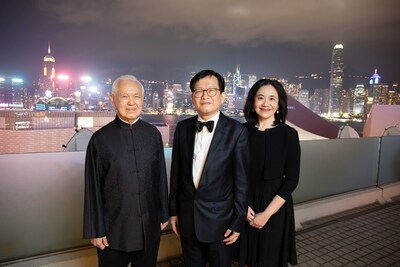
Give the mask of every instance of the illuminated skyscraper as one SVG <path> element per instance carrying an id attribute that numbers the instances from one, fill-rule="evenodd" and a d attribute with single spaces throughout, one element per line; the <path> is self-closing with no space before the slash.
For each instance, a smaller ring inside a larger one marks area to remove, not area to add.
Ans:
<path id="1" fill-rule="evenodd" d="M 50 42 L 48 45 L 48 53 L 46 56 L 45 55 L 43 60 L 44 64 L 43 75 L 46 77 L 55 77 L 55 59 L 51 54 Z"/>
<path id="2" fill-rule="evenodd" d="M 248 90 L 256 83 L 257 79 L 257 76 L 255 75 L 249 75 L 248 78 L 248 84 L 247 89 L 248 87 L 246 94 L 247 96 Z"/>
<path id="3" fill-rule="evenodd" d="M 44 56 L 43 61 L 43 72 L 39 79 L 39 91 L 38 93 L 41 97 L 47 95 L 45 94 L 49 95 L 50 91 L 52 96 L 53 95 L 55 95 L 55 59 L 51 54 L 50 42 L 48 45 L 48 51 L 47 55 Z"/>
<path id="4" fill-rule="evenodd" d="M 5 100 L 5 79 L 4 77 L 0 77 L 0 108 L 3 106 L 1 105 L 6 103 Z"/>
<path id="5" fill-rule="evenodd" d="M 340 93 L 340 116 L 343 118 L 348 118 L 350 114 L 352 109 L 351 108 L 352 98 L 351 100 L 350 93 L 346 90 L 342 90 Z"/>
<path id="6" fill-rule="evenodd" d="M 152 102 L 152 106 L 153 110 L 158 111 L 160 108 L 160 103 L 159 94 L 156 92 L 154 92 L 153 95 L 152 100 L 153 98 Z"/>
<path id="7" fill-rule="evenodd" d="M 236 94 L 236 88 L 240 86 L 241 86 L 241 81 L 242 79 L 240 71 L 240 66 L 241 65 L 237 64 L 236 69 L 236 71 L 233 77 L 233 94 Z"/>
<path id="8" fill-rule="evenodd" d="M 388 104 L 391 105 L 400 105 L 400 92 L 399 83 L 395 83 L 391 85 L 393 86 L 392 87 L 390 91 L 389 89 L 388 96 Z"/>
<path id="9" fill-rule="evenodd" d="M 387 104 L 388 100 L 388 96 L 389 86 L 386 84 L 382 84 L 380 78 L 381 80 L 381 76 L 377 73 L 377 68 L 375 68 L 375 73 L 371 76 L 370 81 L 370 86 L 369 93 L 372 98 L 373 96 L 373 104 Z"/>
<path id="10" fill-rule="evenodd" d="M 334 117 L 338 117 L 340 114 L 340 93 L 342 89 L 343 79 L 344 62 L 343 49 L 343 44 L 338 44 L 334 46 L 332 57 L 331 70 L 330 86 L 329 97 L 329 116 Z"/>
<path id="11" fill-rule="evenodd" d="M 143 82 L 144 90 L 144 97 L 143 110 L 146 111 L 147 111 L 147 109 L 152 107 L 152 90 L 153 92 L 151 85 L 149 81 L 141 81 Z"/>
<path id="12" fill-rule="evenodd" d="M 356 88 L 354 93 L 353 110 L 354 115 L 359 116 L 363 118 L 365 117 L 366 106 L 367 100 L 367 93 L 365 89 L 363 84 L 359 84 L 355 86 L 357 87 Z"/>
<path id="13" fill-rule="evenodd" d="M 305 107 L 310 108 L 309 97 L 309 90 L 305 89 L 301 89 L 299 92 L 299 94 L 298 101 L 304 105 Z"/>
<path id="14" fill-rule="evenodd" d="M 225 86 L 225 91 L 227 95 L 234 95 L 234 74 L 233 74 L 230 72 L 228 72 L 225 76 L 224 74 Z"/>
<path id="15" fill-rule="evenodd" d="M 4 77 L 0 77 L 0 108 L 19 109 L 23 108 L 27 108 L 28 96 L 27 88 L 24 86 L 24 82 L 22 79 L 18 78 Z"/>

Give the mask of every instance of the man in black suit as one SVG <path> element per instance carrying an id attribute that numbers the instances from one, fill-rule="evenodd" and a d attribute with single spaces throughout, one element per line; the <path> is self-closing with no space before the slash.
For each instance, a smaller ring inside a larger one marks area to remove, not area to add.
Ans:
<path id="1" fill-rule="evenodd" d="M 168 224 L 168 189 L 163 146 L 161 135 L 156 127 L 145 122 L 139 118 L 142 109 L 144 92 L 143 86 L 134 76 L 124 75 L 115 80 L 112 86 L 111 101 L 117 112 L 116 119 L 103 127 L 93 134 L 87 148 L 85 170 L 84 232 L 84 238 L 88 239 L 97 249 L 99 266 L 126 267 L 130 262 L 132 266 L 156 266 L 160 239 L 160 232 Z"/>
<path id="2" fill-rule="evenodd" d="M 183 255 L 186 266 L 205 266 L 208 260 L 211 266 L 231 266 L 233 245 L 236 241 L 245 222 L 247 210 L 247 170 L 249 154 L 248 145 L 248 133 L 244 126 L 237 121 L 226 116 L 219 111 L 227 94 L 224 92 L 225 82 L 221 75 L 211 70 L 203 70 L 194 76 L 190 83 L 193 103 L 197 110 L 198 115 L 180 122 L 177 124 L 174 136 L 170 183 L 170 219 L 173 230 L 181 239 Z"/>

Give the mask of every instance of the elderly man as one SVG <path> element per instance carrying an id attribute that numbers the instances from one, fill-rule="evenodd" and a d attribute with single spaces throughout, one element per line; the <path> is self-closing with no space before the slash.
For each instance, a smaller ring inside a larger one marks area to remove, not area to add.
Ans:
<path id="1" fill-rule="evenodd" d="M 233 245 L 237 240 L 241 229 L 245 222 L 247 207 L 246 193 L 247 189 L 247 170 L 249 154 L 248 135 L 246 128 L 239 122 L 222 114 L 220 110 L 226 96 L 224 89 L 225 83 L 223 77 L 215 71 L 209 70 L 204 70 L 195 75 L 190 82 L 190 86 L 192 93 L 192 101 L 197 110 L 198 115 L 182 121 L 176 126 L 173 145 L 171 173 L 170 204 L 171 223 L 174 233 L 180 235 L 185 265 L 204 267 L 208 261 L 211 267 L 231 267 Z"/>
<path id="2" fill-rule="evenodd" d="M 138 118 L 142 110 L 144 91 L 142 84 L 133 76 L 125 75 L 116 79 L 112 86 L 111 101 L 117 112 L 116 119 L 94 133 L 87 148 L 85 168 L 84 234 L 84 239 L 89 239 L 92 244 L 97 247 L 99 266 L 122 266 L 126 267 L 130 262 L 132 266 L 156 266 L 161 230 L 168 224 L 168 194 L 166 170 L 161 133 L 153 126 Z"/>

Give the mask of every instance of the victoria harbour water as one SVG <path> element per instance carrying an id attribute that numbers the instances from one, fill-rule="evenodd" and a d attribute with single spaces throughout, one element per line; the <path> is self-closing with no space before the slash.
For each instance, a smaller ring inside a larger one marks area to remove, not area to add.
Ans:
<path id="1" fill-rule="evenodd" d="M 194 115 L 187 115 L 165 114 L 142 114 L 141 117 L 144 121 L 154 124 L 158 124 L 162 123 L 168 126 L 169 128 L 169 144 L 172 145 L 173 141 L 173 137 L 176 125 L 178 122 L 191 117 Z M 245 118 L 242 116 L 229 116 L 232 118 L 239 121 L 240 122 L 245 122 Z"/>
<path id="2" fill-rule="evenodd" d="M 187 115 L 165 114 L 142 114 L 141 117 L 143 120 L 153 124 L 166 124 L 169 128 L 169 144 L 172 145 L 173 143 L 173 137 L 176 125 L 180 121 L 191 117 L 194 115 Z M 340 121 L 330 121 L 332 123 L 339 126 L 348 125 L 355 129 L 362 136 L 363 129 L 365 122 L 348 121 L 344 122 Z M 240 122 L 245 122 L 245 118 L 242 116 L 229 116 L 232 118 Z M 301 129 L 301 125 L 296 125 L 299 126 Z"/>

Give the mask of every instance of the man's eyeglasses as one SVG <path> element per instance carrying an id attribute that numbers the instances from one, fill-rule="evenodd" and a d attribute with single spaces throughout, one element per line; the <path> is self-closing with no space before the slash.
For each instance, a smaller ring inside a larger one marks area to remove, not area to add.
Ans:
<path id="1" fill-rule="evenodd" d="M 217 92 L 221 91 L 217 88 L 209 88 L 207 89 L 195 89 L 192 94 L 196 98 L 201 98 L 203 95 L 205 91 L 209 97 L 213 97 L 216 96 Z"/>

